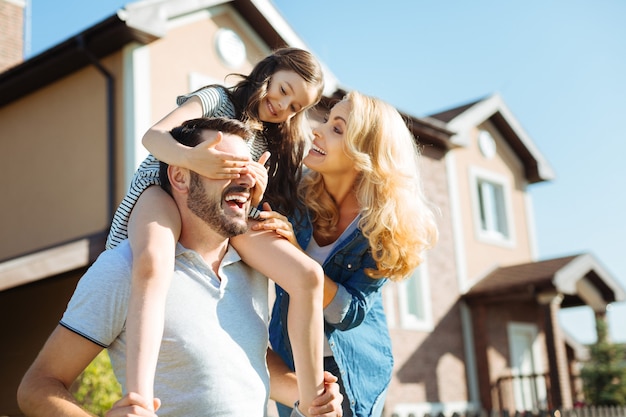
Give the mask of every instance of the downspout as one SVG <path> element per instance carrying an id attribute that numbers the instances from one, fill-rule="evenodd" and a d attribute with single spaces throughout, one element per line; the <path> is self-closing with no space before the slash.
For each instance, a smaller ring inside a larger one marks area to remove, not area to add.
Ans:
<path id="1" fill-rule="evenodd" d="M 75 37 L 78 46 L 85 54 L 90 61 L 100 72 L 106 78 L 107 110 L 107 151 L 108 183 L 108 196 L 107 219 L 110 223 L 113 217 L 114 212 L 116 208 L 115 201 L 116 167 L 115 115 L 115 80 L 112 74 L 106 69 L 95 55 L 86 48 L 84 36 L 82 34 Z"/>

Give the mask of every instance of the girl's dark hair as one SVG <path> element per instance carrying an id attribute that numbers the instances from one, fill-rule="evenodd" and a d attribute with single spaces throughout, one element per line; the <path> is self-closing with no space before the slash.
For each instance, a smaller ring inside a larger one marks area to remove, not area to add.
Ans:
<path id="1" fill-rule="evenodd" d="M 258 112 L 259 104 L 266 95 L 269 83 L 273 74 L 280 70 L 294 71 L 309 84 L 317 88 L 318 92 L 316 102 L 321 98 L 324 86 L 322 69 L 319 63 L 311 53 L 301 49 L 289 47 L 278 49 L 255 65 L 249 75 L 231 74 L 243 78 L 229 91 L 236 108 L 237 117 L 247 123 L 265 138 L 271 156 L 269 162 L 269 179 L 264 199 L 276 210 L 288 215 L 293 213 L 297 200 L 297 185 L 301 176 L 301 163 L 306 145 L 306 139 L 311 133 L 306 121 L 305 108 L 286 121 L 278 124 L 260 122 Z"/>

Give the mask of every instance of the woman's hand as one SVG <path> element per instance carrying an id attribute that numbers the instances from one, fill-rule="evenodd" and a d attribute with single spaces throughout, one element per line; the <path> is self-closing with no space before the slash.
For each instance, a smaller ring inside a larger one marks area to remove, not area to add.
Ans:
<path id="1" fill-rule="evenodd" d="M 267 187 L 268 181 L 268 174 L 265 165 L 270 156 L 270 152 L 266 152 L 260 157 L 258 162 L 253 161 L 249 163 L 249 167 L 256 181 L 255 186 L 252 192 L 251 205 L 256 208 L 262 200 L 265 191 Z"/>
<path id="2" fill-rule="evenodd" d="M 326 370 L 324 373 L 324 384 L 325 390 L 321 395 L 314 399 L 308 411 L 310 415 L 317 417 L 331 417 L 335 416 L 340 417 L 342 416 L 342 407 L 343 395 L 341 394 L 339 386 L 337 382 L 338 378 Z"/>
<path id="3" fill-rule="evenodd" d="M 186 151 L 186 155 L 187 163 L 185 167 L 203 176 L 213 179 L 236 179 L 242 174 L 250 173 L 252 160 L 248 157 L 244 157 L 221 151 L 215 149 L 215 147 L 223 138 L 223 132 L 218 132 L 214 140 L 205 141 Z"/>
<path id="4" fill-rule="evenodd" d="M 259 221 L 252 224 L 251 229 L 254 230 L 273 230 L 280 236 L 286 239 L 294 245 L 299 248 L 292 225 L 289 221 L 286 216 L 272 210 L 269 203 L 263 203 L 263 211 L 260 212 L 257 219 Z"/>

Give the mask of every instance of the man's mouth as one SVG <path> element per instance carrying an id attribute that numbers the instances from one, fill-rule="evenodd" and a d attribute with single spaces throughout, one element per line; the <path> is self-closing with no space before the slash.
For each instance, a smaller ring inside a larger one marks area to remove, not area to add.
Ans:
<path id="1" fill-rule="evenodd" d="M 249 193 L 235 192 L 237 193 L 229 193 L 225 196 L 224 200 L 229 206 L 233 208 L 237 207 L 238 209 L 242 210 L 248 201 L 249 201 L 250 195 Z"/>

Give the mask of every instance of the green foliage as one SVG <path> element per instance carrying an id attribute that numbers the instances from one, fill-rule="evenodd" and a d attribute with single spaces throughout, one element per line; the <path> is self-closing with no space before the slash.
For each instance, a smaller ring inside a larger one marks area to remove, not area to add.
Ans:
<path id="1" fill-rule="evenodd" d="M 103 350 L 91 363 L 79 377 L 73 386 L 73 393 L 78 402 L 82 404 L 85 409 L 99 416 L 103 416 L 121 396 L 121 387 L 114 375 L 107 351 Z"/>
<path id="2" fill-rule="evenodd" d="M 589 361 L 585 363 L 581 371 L 581 377 L 583 381 L 583 388 L 586 400 L 589 405 L 601 406 L 618 405 L 626 405 L 626 350 L 623 346 L 608 342 L 606 321 L 602 319 L 597 319 L 597 324 L 598 338 L 597 342 L 590 347 L 590 357 Z"/>

